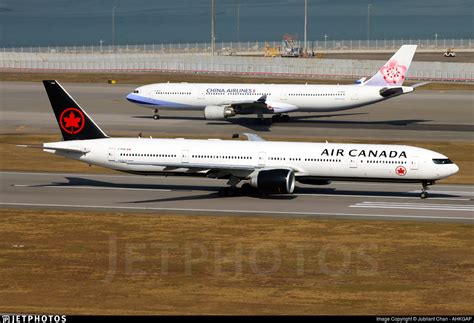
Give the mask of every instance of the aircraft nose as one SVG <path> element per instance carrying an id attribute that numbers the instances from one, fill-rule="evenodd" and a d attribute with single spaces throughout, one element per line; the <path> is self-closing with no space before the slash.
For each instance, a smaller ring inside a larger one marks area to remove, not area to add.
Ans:
<path id="1" fill-rule="evenodd" d="M 138 104 L 142 103 L 143 99 L 143 97 L 137 93 L 136 89 L 134 92 L 129 93 L 126 97 L 126 99 L 130 102 Z"/>
<path id="2" fill-rule="evenodd" d="M 126 96 L 126 98 L 127 100 L 133 102 L 132 100 L 133 100 L 134 93 L 132 92 L 130 93 Z"/>
<path id="3" fill-rule="evenodd" d="M 453 164 L 452 167 L 452 175 L 456 174 L 459 170 L 459 166 L 458 168 L 457 164 Z"/>

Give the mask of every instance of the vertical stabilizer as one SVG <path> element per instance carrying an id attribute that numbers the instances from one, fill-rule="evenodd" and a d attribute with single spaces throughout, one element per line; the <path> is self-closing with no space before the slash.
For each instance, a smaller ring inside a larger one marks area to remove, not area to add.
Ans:
<path id="1" fill-rule="evenodd" d="M 406 74 L 409 68 L 417 47 L 417 45 L 403 45 L 390 59 L 372 78 L 367 81 L 364 85 L 373 86 L 401 86 L 405 80 Z"/>
<path id="2" fill-rule="evenodd" d="M 90 139 L 107 138 L 107 136 L 95 123 L 89 116 L 65 90 L 56 80 L 44 80 L 43 82 L 64 140 L 79 140 Z"/>

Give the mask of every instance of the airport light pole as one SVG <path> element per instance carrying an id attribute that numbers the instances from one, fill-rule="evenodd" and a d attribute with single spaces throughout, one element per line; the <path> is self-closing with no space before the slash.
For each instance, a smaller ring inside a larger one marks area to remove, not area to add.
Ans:
<path id="1" fill-rule="evenodd" d="M 211 7 L 212 5 L 211 14 L 211 48 L 212 56 L 214 56 L 215 46 L 215 39 L 214 22 L 214 0 L 211 0 Z"/>
<path id="2" fill-rule="evenodd" d="M 304 54 L 307 54 L 307 0 L 305 0 L 305 9 L 304 26 Z"/>
<path id="3" fill-rule="evenodd" d="M 371 4 L 369 3 L 367 7 L 367 48 L 369 48 L 370 32 L 370 10 Z"/>
<path id="4" fill-rule="evenodd" d="M 102 48 L 103 40 L 101 40 L 99 41 L 100 45 L 100 51 L 102 54 Z"/>
<path id="5" fill-rule="evenodd" d="M 115 43 L 115 8 L 116 8 L 114 5 L 112 12 L 112 49 L 114 53 L 115 51 L 115 47 L 114 49 Z"/>
<path id="6" fill-rule="evenodd" d="M 434 34 L 435 38 L 435 47 L 437 48 L 438 47 L 438 43 L 437 40 L 438 34 L 436 33 Z"/>
<path id="7" fill-rule="evenodd" d="M 328 37 L 326 33 L 324 36 L 325 40 L 324 41 L 324 45 L 325 51 L 327 47 L 326 46 L 327 37 Z"/>
<path id="8" fill-rule="evenodd" d="M 237 9 L 237 39 L 239 43 L 239 48 L 240 46 L 240 2 L 238 2 Z"/>

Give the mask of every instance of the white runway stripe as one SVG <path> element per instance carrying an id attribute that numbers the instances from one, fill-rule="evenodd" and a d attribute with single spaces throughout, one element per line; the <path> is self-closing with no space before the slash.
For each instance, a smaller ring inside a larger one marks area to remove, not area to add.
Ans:
<path id="1" fill-rule="evenodd" d="M 441 194 L 455 195 L 462 196 L 474 196 L 474 191 L 445 191 L 433 190 L 429 190 L 428 193 Z M 419 193 L 422 191 L 418 190 L 413 190 L 415 191 L 410 191 L 410 193 Z"/>
<path id="2" fill-rule="evenodd" d="M 420 196 L 399 196 L 381 195 L 379 196 L 367 194 L 365 195 L 359 194 L 361 195 L 347 194 L 337 194 L 336 192 L 333 194 L 303 193 L 299 193 L 295 192 L 294 195 L 299 196 L 309 196 L 322 197 L 320 196 L 329 197 L 336 197 L 340 198 L 341 197 L 362 198 L 366 198 L 371 197 L 369 198 L 390 199 L 401 199 L 405 200 L 409 199 L 416 200 L 420 200 Z M 454 198 L 444 197 L 430 197 L 430 200 L 436 200 L 459 201 L 468 201 L 471 199 L 465 198 L 460 198 L 452 197 Z"/>
<path id="3" fill-rule="evenodd" d="M 136 188 L 114 187 L 108 187 L 86 186 L 73 186 L 45 185 L 38 186 L 36 185 L 27 185 L 15 184 L 14 187 L 28 187 L 39 188 L 37 187 L 44 188 L 49 188 L 70 189 L 81 189 L 102 190 L 124 190 L 128 191 L 129 190 L 143 191 L 168 192 L 172 190 L 167 189 L 156 189 Z"/>
<path id="4" fill-rule="evenodd" d="M 370 208 L 393 209 L 402 209 L 421 210 L 444 211 L 459 211 L 474 212 L 474 205 L 465 205 L 445 204 L 411 203 L 404 203 L 382 202 L 363 202 L 349 206 L 355 208 Z"/>

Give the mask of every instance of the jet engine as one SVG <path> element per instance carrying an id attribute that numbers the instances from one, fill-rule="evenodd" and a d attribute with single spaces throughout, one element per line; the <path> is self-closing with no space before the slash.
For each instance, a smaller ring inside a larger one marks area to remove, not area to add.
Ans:
<path id="1" fill-rule="evenodd" d="M 260 193 L 267 194 L 292 194 L 294 190 L 295 186 L 295 176 L 293 170 L 283 169 L 273 169 L 269 170 L 263 170 L 259 171 L 256 175 L 251 178 L 250 185 L 255 188 L 257 188 Z"/>
<path id="2" fill-rule="evenodd" d="M 210 120 L 224 120 L 229 117 L 235 116 L 236 115 L 235 111 L 232 107 L 216 106 L 206 106 L 204 110 L 204 113 L 205 119 Z"/>

